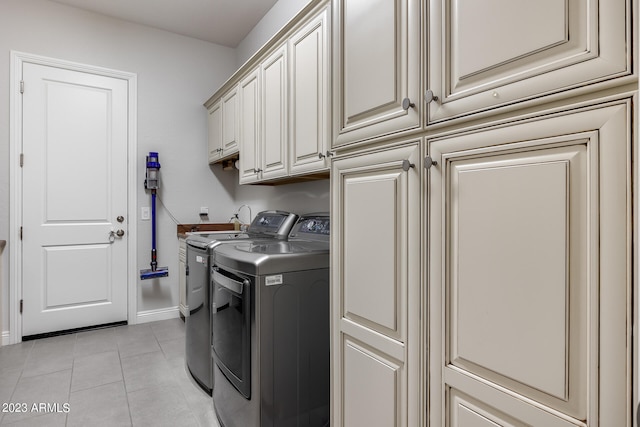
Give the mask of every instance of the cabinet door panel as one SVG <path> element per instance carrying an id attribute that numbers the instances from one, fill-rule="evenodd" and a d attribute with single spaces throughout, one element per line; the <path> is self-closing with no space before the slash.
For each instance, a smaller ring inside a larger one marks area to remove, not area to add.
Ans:
<path id="1" fill-rule="evenodd" d="M 336 2 L 338 19 L 334 47 L 335 76 L 336 90 L 334 100 L 334 120 L 337 126 L 334 144 L 338 146 L 419 127 L 421 103 L 419 99 L 419 33 L 420 11 L 419 2 L 414 0 L 341 0 Z M 416 105 L 404 110 L 401 105 L 404 98 L 408 98 Z"/>
<path id="2" fill-rule="evenodd" d="M 239 139 L 240 150 L 239 163 L 240 166 L 239 175 L 240 184 L 254 182 L 258 179 L 258 174 L 257 169 L 260 163 L 259 157 L 260 135 L 260 121 L 259 113 L 260 103 L 259 70 L 256 69 L 240 82 L 239 88 L 240 114 L 243 120 L 240 120 Z"/>
<path id="3" fill-rule="evenodd" d="M 238 105 L 237 88 L 234 88 L 222 98 L 222 107 L 223 123 L 222 142 L 223 156 L 225 157 L 238 151 L 238 142 L 237 137 L 239 133 L 239 122 Z"/>
<path id="4" fill-rule="evenodd" d="M 427 149 L 438 164 L 430 169 L 427 197 L 429 201 L 430 363 L 430 419 L 432 425 L 451 426 L 487 422 L 511 425 L 574 426 L 586 420 L 586 426 L 629 425 L 631 409 L 629 382 L 631 367 L 628 346 L 631 321 L 629 296 L 631 266 L 629 236 L 631 220 L 630 142 L 627 131 L 630 122 L 628 104 L 622 103 L 520 124 L 431 141 Z"/>
<path id="5" fill-rule="evenodd" d="M 343 426 L 372 426 L 387 427 L 400 425 L 400 416 L 402 412 L 400 406 L 403 381 L 402 364 L 389 359 L 384 355 L 366 348 L 350 340 L 346 337 L 342 346 L 343 362 L 345 373 L 343 385 L 345 399 L 343 421 Z"/>
<path id="6" fill-rule="evenodd" d="M 330 131 L 329 126 L 329 75 L 330 71 L 328 57 L 328 10 L 326 9 L 311 22 L 296 33 L 289 41 L 291 69 L 290 75 L 291 91 L 291 115 L 290 124 L 291 132 L 290 149 L 291 161 L 289 170 L 291 174 L 327 169 L 328 161 L 324 157 L 329 146 Z"/>
<path id="7" fill-rule="evenodd" d="M 211 107 L 208 111 L 208 157 L 209 163 L 213 162 L 221 157 L 222 149 L 222 113 L 221 104 L 218 102 Z"/>
<path id="8" fill-rule="evenodd" d="M 596 1 L 564 0 L 544 0 L 533 2 L 516 2 L 509 0 L 491 0 L 479 2 L 472 0 L 430 1 L 428 86 L 440 99 L 428 105 L 428 122 L 433 123 L 485 110 L 499 107 L 596 82 L 630 74 L 631 68 L 628 46 L 630 13 L 627 0 Z"/>
<path id="9" fill-rule="evenodd" d="M 287 130 L 287 115 L 286 46 L 283 46 L 265 60 L 262 66 L 262 137 L 262 178 L 267 179 L 287 175 L 287 149 L 288 145 Z"/>
<path id="10" fill-rule="evenodd" d="M 344 255 L 348 261 L 344 266 L 344 317 L 349 318 L 360 318 L 360 322 L 372 322 L 371 327 L 379 330 L 398 339 L 402 339 L 399 321 L 402 315 L 401 303 L 404 292 L 403 285 L 397 273 L 397 265 L 402 263 L 401 255 L 395 246 L 402 237 L 402 224 L 399 220 L 401 214 L 403 193 L 401 189 L 406 188 L 406 174 L 400 167 L 384 171 L 377 170 L 355 174 L 344 178 L 343 188 L 344 194 Z M 381 199 L 386 201 L 380 204 Z"/>

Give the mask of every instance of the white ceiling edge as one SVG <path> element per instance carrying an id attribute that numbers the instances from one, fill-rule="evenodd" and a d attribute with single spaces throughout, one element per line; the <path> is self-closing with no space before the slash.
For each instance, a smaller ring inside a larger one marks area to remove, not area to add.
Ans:
<path id="1" fill-rule="evenodd" d="M 49 0 L 57 3 L 147 26 L 233 48 L 238 45 L 273 6 L 278 0 Z"/>

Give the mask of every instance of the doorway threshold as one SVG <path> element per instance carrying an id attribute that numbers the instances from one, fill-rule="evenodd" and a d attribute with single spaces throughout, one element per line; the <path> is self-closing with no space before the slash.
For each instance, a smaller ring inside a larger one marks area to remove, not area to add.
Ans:
<path id="1" fill-rule="evenodd" d="M 123 326 L 129 323 L 126 321 L 118 321 L 120 322 L 115 322 L 78 328 L 39 334 L 30 335 L 22 337 L 22 342 L 27 341 L 64 335 L 74 334 L 75 333 L 96 330 L 119 326 Z"/>

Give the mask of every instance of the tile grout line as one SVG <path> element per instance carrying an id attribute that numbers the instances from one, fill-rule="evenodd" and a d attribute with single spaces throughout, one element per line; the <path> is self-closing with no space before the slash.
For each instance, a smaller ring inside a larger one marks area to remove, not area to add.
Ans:
<path id="1" fill-rule="evenodd" d="M 9 403 L 11 403 L 18 387 L 18 385 L 23 377 L 24 371 L 27 364 L 31 356 L 34 346 L 34 342 L 31 342 L 29 350 L 27 356 L 22 364 L 20 370 L 20 374 L 14 386 L 11 394 L 9 398 Z M 2 416 L 0 416 L 0 425 L 3 425 L 5 413 L 2 413 Z"/>
<path id="2" fill-rule="evenodd" d="M 78 341 L 78 335 L 76 332 L 74 335 L 73 359 L 72 361 L 71 372 L 69 383 L 69 388 L 68 393 L 67 402 L 70 406 L 71 398 L 71 390 L 73 382 L 73 376 L 75 368 L 76 354 L 76 345 Z M 69 413 L 65 413 L 65 427 L 68 426 L 69 418 Z"/>
<path id="3" fill-rule="evenodd" d="M 120 351 L 120 344 L 116 332 L 116 327 L 113 330 L 114 339 L 117 349 L 120 366 L 120 370 L 122 377 L 122 382 L 126 400 L 127 404 L 127 412 L 129 417 L 130 425 L 133 426 L 133 418 L 131 412 L 131 405 L 129 399 L 129 393 L 127 390 L 127 388 L 123 366 L 122 357 Z"/>

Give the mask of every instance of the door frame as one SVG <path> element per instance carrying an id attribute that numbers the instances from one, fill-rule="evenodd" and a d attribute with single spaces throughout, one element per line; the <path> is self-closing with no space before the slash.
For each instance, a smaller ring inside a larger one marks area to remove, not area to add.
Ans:
<path id="1" fill-rule="evenodd" d="M 23 264 L 22 243 L 20 239 L 20 230 L 23 206 L 22 192 L 23 188 L 22 174 L 20 172 L 20 156 L 22 149 L 22 125 L 23 117 L 22 98 L 20 92 L 23 64 L 28 63 L 93 74 L 125 80 L 128 82 L 128 111 L 127 212 L 128 221 L 127 256 L 127 316 L 129 324 L 136 324 L 137 314 L 137 218 L 136 214 L 137 198 L 136 186 L 137 180 L 137 74 L 26 53 L 11 50 L 10 70 L 9 155 L 9 268 L 9 344 L 22 342 L 22 319 L 20 313 L 20 301 L 22 293 L 22 268 Z"/>

